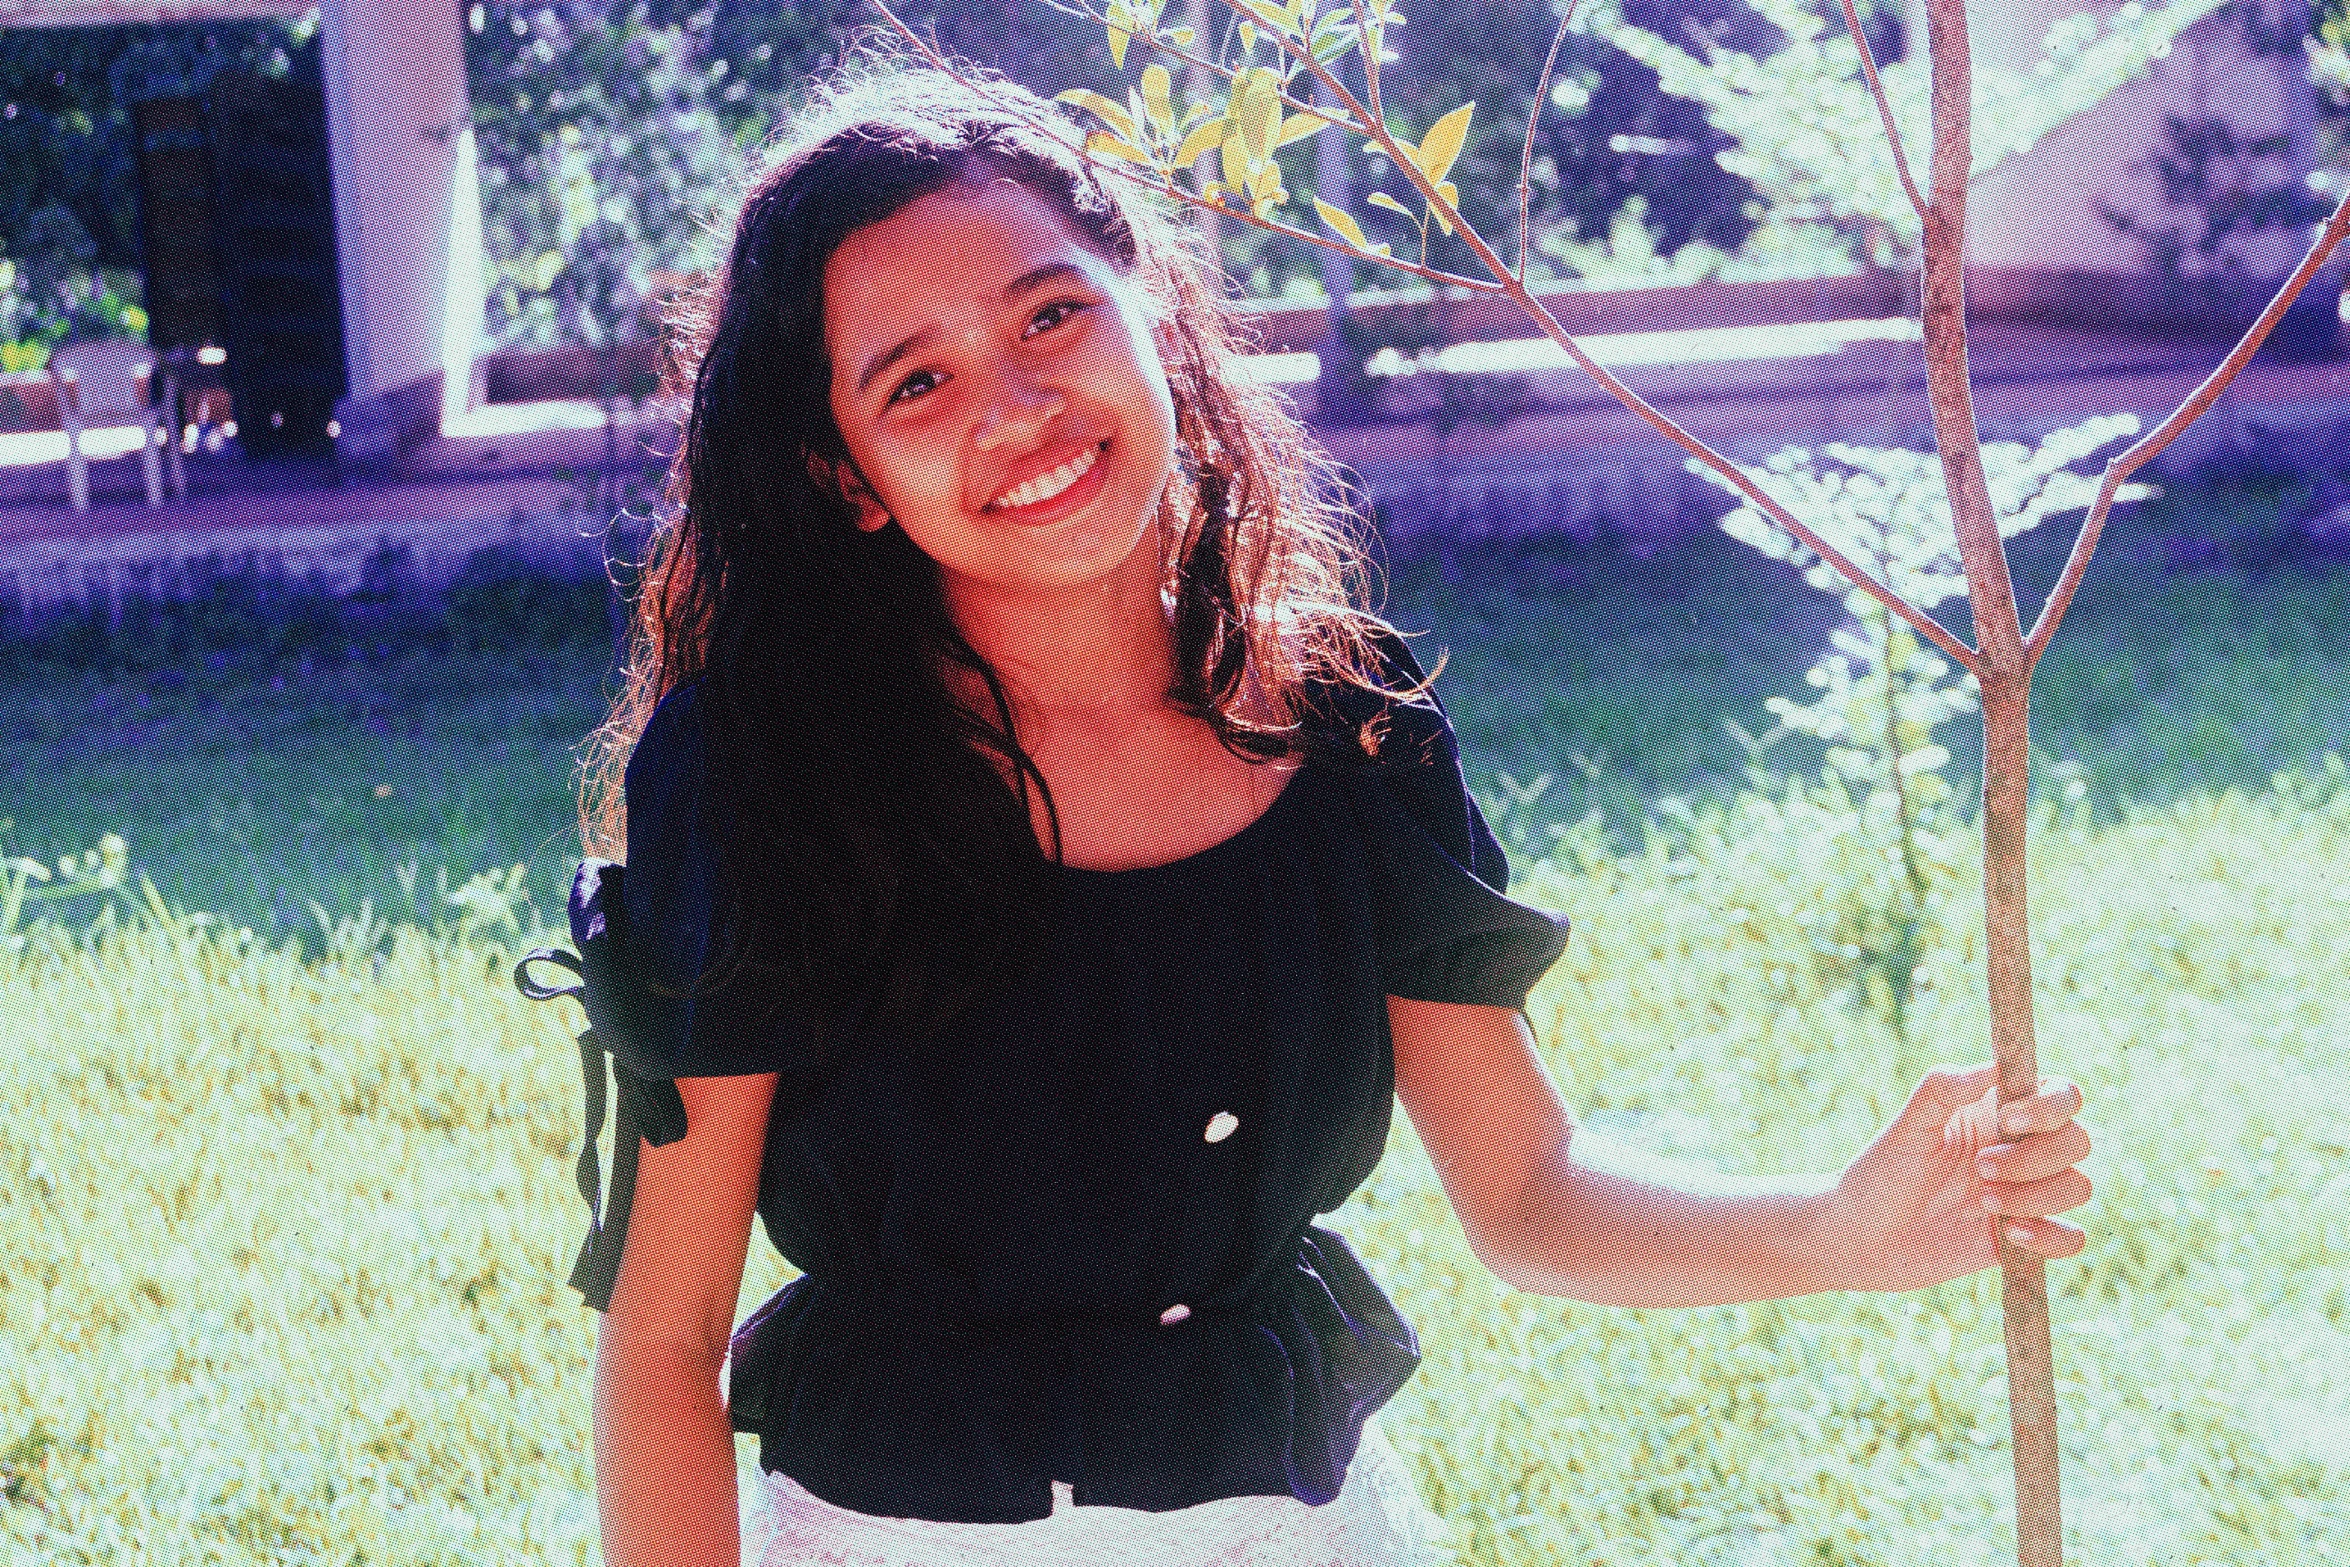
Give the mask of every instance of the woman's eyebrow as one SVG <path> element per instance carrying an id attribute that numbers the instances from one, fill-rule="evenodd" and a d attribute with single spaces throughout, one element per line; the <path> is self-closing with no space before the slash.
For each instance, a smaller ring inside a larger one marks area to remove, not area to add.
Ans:
<path id="1" fill-rule="evenodd" d="M 1035 268 L 1014 279 L 1002 289 L 1001 298 L 1007 303 L 1048 284 L 1066 280 L 1089 281 L 1083 269 L 1070 261 L 1055 261 Z M 857 393 L 861 396 L 875 379 L 894 364 L 928 346 L 938 336 L 936 327 L 927 327 L 870 359 L 861 372 L 856 384 Z"/>

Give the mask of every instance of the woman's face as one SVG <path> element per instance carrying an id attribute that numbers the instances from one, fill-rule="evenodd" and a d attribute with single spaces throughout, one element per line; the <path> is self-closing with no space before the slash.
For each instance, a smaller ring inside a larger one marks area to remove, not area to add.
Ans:
<path id="1" fill-rule="evenodd" d="M 824 279 L 831 410 L 857 472 L 844 482 L 868 530 L 894 522 L 940 567 L 950 612 L 971 596 L 1050 598 L 1078 588 L 1116 583 L 1157 594 L 1159 566 L 1152 526 L 1173 465 L 1175 416 L 1148 309 L 1115 268 L 1080 239 L 1043 198 L 1007 180 L 938 191 L 847 237 L 827 263 Z"/>

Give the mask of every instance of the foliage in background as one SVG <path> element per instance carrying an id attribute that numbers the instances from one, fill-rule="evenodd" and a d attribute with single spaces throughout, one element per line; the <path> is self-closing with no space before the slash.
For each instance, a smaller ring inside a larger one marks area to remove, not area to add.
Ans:
<path id="1" fill-rule="evenodd" d="M 218 71 L 237 68 L 266 76 L 318 75 L 319 61 L 315 19 L 68 28 L 19 27 L 0 30 L 0 301 L 0 342 L 53 343 L 70 334 L 144 333 L 145 317 L 126 314 L 141 297 L 135 165 L 129 106 L 148 97 L 202 94 Z"/>
<path id="2" fill-rule="evenodd" d="M 1951 756 L 1936 734 L 1942 724 L 1978 707 L 1974 681 L 1918 638 L 1912 629 L 1750 506 L 1739 505 L 1720 521 L 1724 532 L 1767 556 L 1797 566 L 1813 588 L 1838 595 L 1852 620 L 1830 633 L 1830 649 L 1805 673 L 1813 698 L 1774 697 L 1766 704 L 1777 725 L 1757 740 L 1735 731 L 1758 763 L 1766 748 L 1791 732 L 1823 742 L 1826 761 L 1816 780 L 1771 780 L 1756 766 L 1753 789 L 1736 806 L 1767 842 L 1782 837 L 1793 824 L 1852 840 L 1827 885 L 1838 905 L 1832 918 L 1806 929 L 1817 962 L 1852 982 L 1860 998 L 1883 1010 L 1906 1059 L 1913 993 L 1930 976 L 1923 959 L 1945 934 L 1944 919 L 1969 863 L 1945 768 Z M 1931 452 L 1830 443 L 1816 452 L 1787 448 L 1765 461 L 1777 490 L 1828 539 L 1919 608 L 1930 610 L 1966 593 L 1939 457 Z M 2134 416 L 2098 418 L 2055 432 L 2034 448 L 2011 442 L 1986 443 L 1983 458 L 2003 538 L 2023 534 L 2051 516 L 2088 506 L 2097 484 L 2073 466 L 2140 429 Z M 2121 498 L 2134 501 L 2147 492 L 2138 485 Z"/>
<path id="3" fill-rule="evenodd" d="M 1600 272 L 1659 272 L 1684 250 L 1715 262 L 1738 250 L 1758 221 L 1755 190 L 1714 156 L 1730 144 L 1691 98 L 1661 89 L 1656 73 L 1599 30 L 1577 30 L 1563 44 L 1535 148 L 1530 216 L 1537 236 L 1536 275 L 1573 278 Z M 1557 25 L 1557 7 L 1518 0 L 1466 0 L 1409 12 L 1414 25 L 1395 32 L 1392 105 L 1415 122 L 1434 119 L 1444 106 L 1474 101 L 1481 121 L 1456 164 L 1464 215 L 1484 233 L 1509 232 L 1518 220 L 1516 189 L 1522 142 L 1492 128 L 1523 125 L 1535 107 L 1528 64 L 1541 60 Z M 1774 39 L 1772 27 L 1741 0 L 1625 0 L 1624 14 L 1638 26 L 1747 49 L 1766 49 Z M 1276 276 L 1299 275 L 1300 259 L 1257 237 L 1232 240 Z M 1439 236 L 1431 252 L 1441 266 L 1460 271 L 1469 261 L 1457 240 Z M 1311 168 L 1300 164 L 1300 192 L 1318 196 Z M 1371 158 L 1363 172 L 1374 181 L 1384 172 L 1383 159 Z M 1358 268 L 1359 282 L 1378 276 Z"/>
<path id="4" fill-rule="evenodd" d="M 585 1216 L 571 1177 L 580 1131 L 575 1025 L 515 996 L 506 975 L 534 922 L 400 920 L 301 944 L 167 909 L 46 925 L 0 955 L 0 1555 L 5 1567 L 160 1567 L 177 1562 L 594 1563 L 588 1403 L 593 1320 L 561 1282 Z M 2350 1310 L 2350 1158 L 2339 1125 L 2350 1009 L 2331 975 L 2350 932 L 2350 777 L 2338 764 L 2089 827 L 2064 809 L 2042 810 L 2049 1025 L 2102 1086 L 2093 1248 L 2052 1279 L 2081 1342 L 2067 1361 L 2077 1434 L 2067 1454 L 2081 1555 L 2113 1567 L 2323 1561 L 2350 1539 L 2350 1469 L 2335 1438 L 2350 1410 L 2339 1339 Z M 1995 1292 L 1987 1276 L 1905 1296 L 1849 1294 L 1714 1310 L 1640 1313 L 1506 1292 L 1472 1258 L 1403 1119 L 1373 1180 L 1334 1217 L 1418 1328 L 1427 1363 L 1381 1417 L 1462 1567 L 1996 1564 L 2002 1411 Z M 1517 892 L 1578 917 L 1567 957 L 1530 1001 L 1542 1052 L 1590 1124 L 1641 1149 L 1736 1173 L 1825 1166 L 1897 1104 L 1906 1080 L 1790 939 L 1815 873 L 1785 854 L 1664 832 L 1622 855 L 1578 841 L 1521 861 Z M 2263 1091 L 2220 1097 L 2176 1065 L 2184 1052 L 2224 1056 Z M 1967 1033 L 1964 999 L 1937 990 L 1919 1000 L 1921 1035 Z M 745 1273 L 746 1306 L 777 1289 L 789 1271 L 762 1242 Z"/>
<path id="5" fill-rule="evenodd" d="M 744 154 L 767 137 L 804 79 L 840 57 L 865 18 L 859 0 L 780 6 L 744 0 L 545 0 L 534 4 L 473 0 L 464 9 L 467 74 L 475 117 L 489 276 L 489 334 L 496 343 L 609 343 L 658 331 L 665 295 L 712 261 L 708 221 L 724 205 Z M 925 7 L 926 18 L 977 57 L 1025 70 L 1043 44 L 1026 41 L 1005 19 L 1011 0 Z"/>
<path id="6" fill-rule="evenodd" d="M 1691 46 L 1625 16 L 1611 35 L 1622 49 L 1657 73 L 1664 90 L 1702 105 L 1713 126 L 1731 141 L 1718 160 L 1757 190 L 1764 248 L 1802 248 L 1785 230 L 1806 230 L 1830 236 L 1851 265 L 1905 270 L 1915 265 L 1919 224 L 1884 148 L 1884 127 L 1860 72 L 1859 55 L 1837 11 L 1800 0 L 1749 0 L 1784 42 L 1765 54 L 1706 38 Z M 1978 177 L 2097 102 L 2162 56 L 2178 34 L 2221 6 L 2226 0 L 2158 0 L 2158 4 L 2125 6 L 2107 16 L 2076 14 L 2051 29 L 2045 67 L 2032 73 L 1975 67 L 1974 172 Z M 1921 48 L 1912 60 L 1880 57 L 1882 77 L 1907 147 L 1928 147 L 1926 62 Z"/>
<path id="7" fill-rule="evenodd" d="M 2255 136 L 2243 135 L 2225 115 L 2165 116 L 2163 144 L 2135 167 L 2155 179 L 2161 190 L 2161 210 L 2122 210 L 2100 203 L 2100 214 L 2115 232 L 2136 242 L 2149 269 L 2170 282 L 2245 276 L 2244 240 L 2282 234 L 2286 249 L 2297 248 L 2312 225 L 2323 219 L 2340 189 L 2343 115 L 2350 103 L 2341 100 L 2334 71 L 2350 10 L 2345 0 L 2286 0 L 2272 19 L 2268 0 L 2229 0 L 2219 12 L 2255 58 L 2307 59 L 2322 113 L 2331 123 L 2317 130 L 2317 147 L 2291 129 Z"/>

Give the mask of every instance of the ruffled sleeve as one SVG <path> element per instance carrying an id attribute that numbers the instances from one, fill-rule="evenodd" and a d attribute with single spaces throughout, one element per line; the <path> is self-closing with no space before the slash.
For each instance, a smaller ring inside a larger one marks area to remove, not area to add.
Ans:
<path id="1" fill-rule="evenodd" d="M 1357 777 L 1357 793 L 1370 820 L 1383 977 L 1386 993 L 1408 999 L 1516 1008 L 1562 953 L 1570 921 L 1506 897 L 1509 873 L 1505 855 L 1466 788 L 1456 737 L 1438 700 L 1429 692 L 1408 701 L 1349 691 L 1340 698 L 1341 711 L 1356 724 L 1375 716 L 1381 728 L 1378 760 Z M 1426 678 L 1400 639 L 1391 633 L 1378 644 L 1392 685 L 1408 689 Z"/>
<path id="2" fill-rule="evenodd" d="M 632 977 L 638 988 L 629 1054 L 613 1053 L 641 1076 L 666 1078 L 744 1075 L 788 1070 L 804 1058 L 802 1030 L 793 1026 L 772 982 L 751 970 L 727 974 L 730 936 L 725 924 L 728 902 L 720 871 L 721 847 L 708 805 L 697 686 L 676 690 L 658 706 L 632 753 L 624 778 L 628 825 L 627 873 L 622 901 Z"/>
<path id="3" fill-rule="evenodd" d="M 688 1134 L 687 1118 L 676 1078 L 777 1072 L 799 1055 L 793 1031 L 778 1026 L 773 994 L 745 974 L 714 988 L 711 967 L 723 958 L 718 857 L 702 786 L 701 742 L 690 690 L 675 693 L 658 708 L 633 753 L 624 778 L 629 818 L 629 862 L 589 859 L 578 866 L 567 909 L 575 953 L 543 950 L 527 955 L 515 973 L 518 988 L 536 1000 L 568 995 L 580 1001 L 590 1026 L 578 1037 L 582 1065 L 584 1134 L 576 1178 L 589 1212 L 589 1229 L 568 1280 L 593 1309 L 606 1310 L 615 1284 L 632 1201 L 639 1143 L 667 1146 Z M 616 1094 L 612 1175 L 608 1190 L 601 1179 L 596 1145 L 606 1115 L 606 1056 Z M 578 975 L 578 985 L 550 988 L 528 972 L 536 962 L 553 963 Z"/>

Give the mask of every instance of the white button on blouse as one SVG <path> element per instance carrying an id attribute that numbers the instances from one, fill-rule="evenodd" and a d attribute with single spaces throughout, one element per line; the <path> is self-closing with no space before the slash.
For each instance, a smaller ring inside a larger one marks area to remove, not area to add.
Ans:
<path id="1" fill-rule="evenodd" d="M 1219 1111 L 1207 1123 L 1204 1133 L 1204 1140 L 1210 1143 L 1217 1143 L 1229 1137 L 1236 1129 L 1239 1123 L 1237 1116 L 1228 1111 Z"/>
<path id="2" fill-rule="evenodd" d="M 1176 1303 L 1161 1313 L 1159 1319 L 1162 1325 L 1172 1326 L 1185 1320 L 1191 1315 L 1191 1308 L 1185 1303 Z"/>

